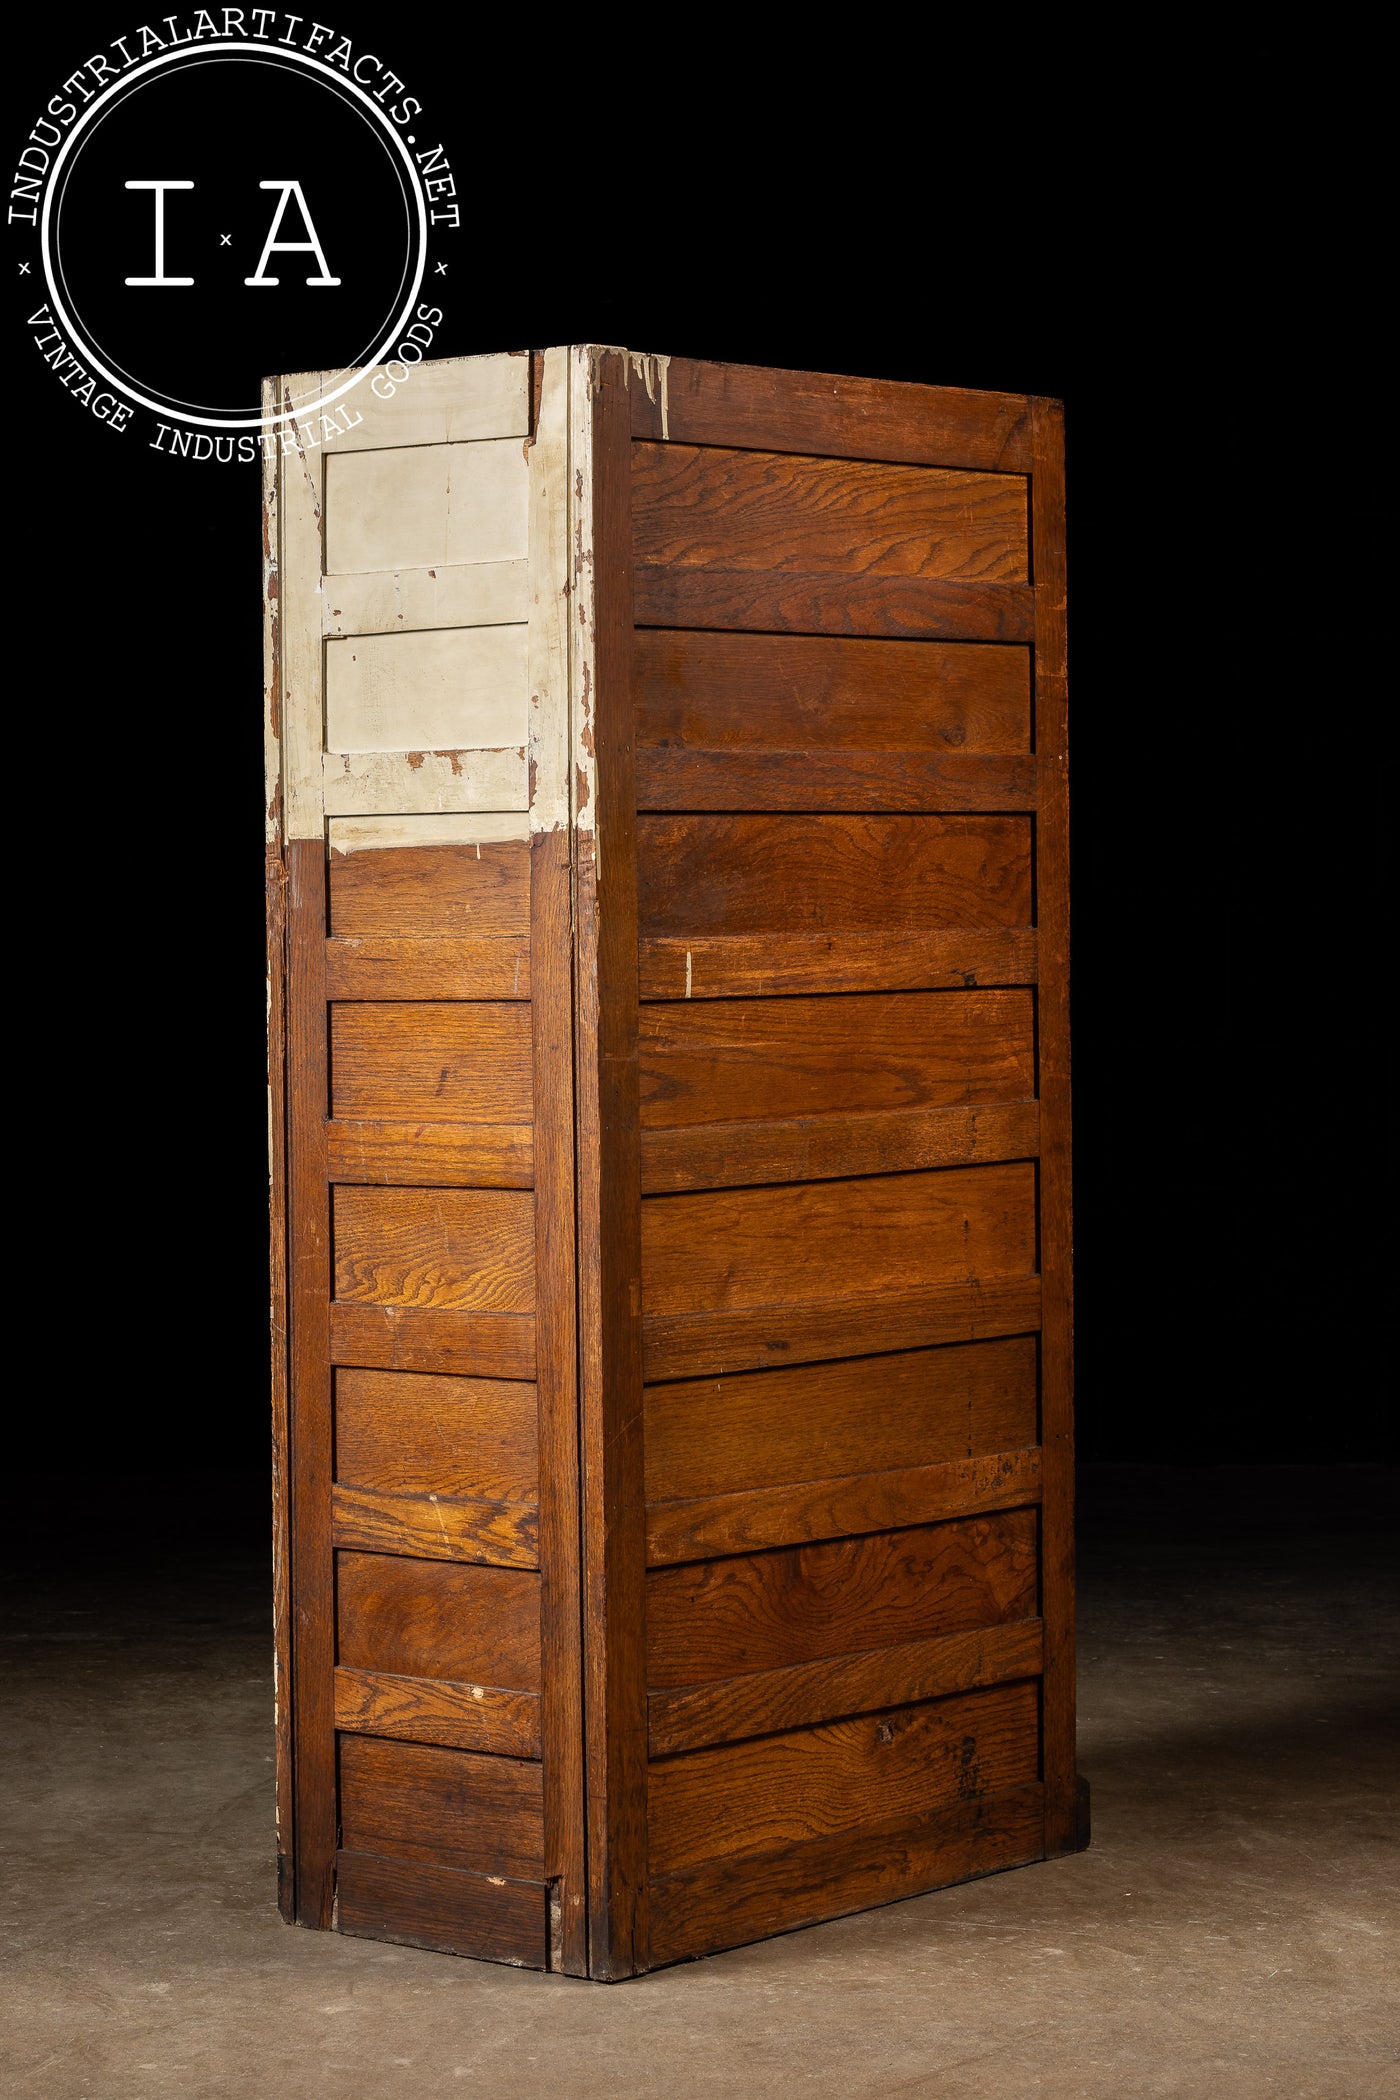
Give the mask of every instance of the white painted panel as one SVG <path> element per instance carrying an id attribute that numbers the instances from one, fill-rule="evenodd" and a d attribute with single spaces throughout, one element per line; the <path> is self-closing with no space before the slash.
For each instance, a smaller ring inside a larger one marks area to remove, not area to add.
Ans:
<path id="1" fill-rule="evenodd" d="M 527 740 L 527 626 L 513 625 L 355 637 L 326 643 L 326 750 L 356 752 L 523 747 Z"/>
<path id="2" fill-rule="evenodd" d="M 529 837 L 529 814 L 522 812 L 517 814 L 483 815 L 384 816 L 360 818 L 332 818 L 327 825 L 329 850 L 345 853 L 373 848 L 457 844 L 478 844 Z"/>
<path id="3" fill-rule="evenodd" d="M 326 556 L 327 575 L 524 559 L 528 552 L 528 473 L 523 442 L 509 438 L 478 443 L 411 447 L 327 457 Z"/>
<path id="4" fill-rule="evenodd" d="M 523 750 L 436 750 L 382 753 L 327 753 L 324 760 L 324 808 L 329 815 L 385 813 L 494 811 L 523 810 L 528 802 L 527 762 Z"/>
<path id="5" fill-rule="evenodd" d="M 335 452 L 371 448 L 525 436 L 529 429 L 529 355 L 497 353 L 476 357 L 428 361 L 411 368 L 401 381 L 381 366 L 366 374 L 336 403 L 335 415 L 355 420 L 350 431 L 339 430 L 331 443 Z M 310 402 L 324 389 L 340 388 L 350 374 L 289 374 L 282 383 L 296 402 Z"/>
<path id="6" fill-rule="evenodd" d="M 429 569 L 397 569 L 386 572 L 336 576 L 325 587 L 323 625 L 327 637 L 404 631 L 423 628 L 494 625 L 526 621 L 531 613 L 530 564 L 521 560 Z"/>

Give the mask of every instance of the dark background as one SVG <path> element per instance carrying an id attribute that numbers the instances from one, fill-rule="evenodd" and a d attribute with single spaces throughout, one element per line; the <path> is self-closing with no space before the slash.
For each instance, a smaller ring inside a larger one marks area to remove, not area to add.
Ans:
<path id="1" fill-rule="evenodd" d="M 1062 396 L 1067 405 L 1074 842 L 1078 1359 L 1082 1456 L 1184 1463 L 1362 1461 L 1395 1451 L 1377 1332 L 1385 984 L 1380 739 L 1388 651 L 1366 640 L 1375 574 L 1363 490 L 1336 477 L 1368 459 L 1361 375 L 1326 376 L 1305 325 L 1324 312 L 1350 327 L 1354 297 L 1277 166 L 1268 184 L 1218 158 L 1209 115 L 1110 126 L 1081 99 L 1067 120 L 1052 69 L 991 96 L 935 46 L 833 51 L 800 79 L 733 24 L 677 90 L 677 69 L 619 17 L 567 68 L 540 51 L 485 53 L 467 15 L 377 17 L 337 6 L 332 21 L 401 73 L 450 153 L 464 200 L 434 356 L 589 339 L 678 354 Z M 21 928 L 27 988 L 12 1008 L 13 1120 L 38 1138 L 10 1260 L 53 1352 L 19 1414 L 10 1455 L 44 1473 L 262 1475 L 267 1449 L 261 838 L 261 639 L 257 471 L 157 457 L 138 424 L 116 437 L 66 397 L 33 351 L 19 306 L 4 349 L 13 519 L 11 640 L 32 647 L 9 793 L 30 826 Z M 6 79 L 10 153 L 68 71 L 141 17 L 67 16 Z M 228 148 L 273 175 L 254 115 Z M 622 86 L 591 101 L 578 67 L 610 65 Z"/>

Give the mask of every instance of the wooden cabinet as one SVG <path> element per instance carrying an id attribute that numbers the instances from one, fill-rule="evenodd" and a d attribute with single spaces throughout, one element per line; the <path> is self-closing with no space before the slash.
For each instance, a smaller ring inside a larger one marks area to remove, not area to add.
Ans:
<path id="1" fill-rule="evenodd" d="M 284 1914 L 310 1925 L 609 1979 L 1077 1847 L 1084 1829 L 1074 1764 L 1065 671 L 1061 411 L 1039 399 L 573 349 L 425 364 L 384 398 L 363 384 L 329 442 L 310 418 L 266 484 L 280 1847 Z"/>

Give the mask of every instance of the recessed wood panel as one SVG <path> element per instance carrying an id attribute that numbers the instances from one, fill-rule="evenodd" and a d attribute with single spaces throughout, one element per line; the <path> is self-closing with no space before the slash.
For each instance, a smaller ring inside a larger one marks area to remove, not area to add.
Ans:
<path id="1" fill-rule="evenodd" d="M 892 1532 L 652 1570 L 647 1581 L 648 1685 L 654 1688 L 681 1686 L 786 1666 L 1034 1615 L 1036 1593 L 1036 1512 L 1027 1509 Z"/>
<path id="2" fill-rule="evenodd" d="M 342 455 L 331 452 L 326 459 L 326 567 L 327 575 L 522 560 L 528 555 L 528 470 L 523 443 L 510 438 L 457 444 L 396 448 Z"/>
<path id="3" fill-rule="evenodd" d="M 384 1370 L 340 1369 L 335 1375 L 336 1478 L 344 1484 L 398 1494 L 441 1493 L 521 1499 L 533 1496 L 537 1488 L 537 1411 L 534 1385 L 510 1381 L 399 1373 Z"/>
<path id="4" fill-rule="evenodd" d="M 530 999 L 529 941 L 520 937 L 459 939 L 448 936 L 402 939 L 363 936 L 327 942 L 327 991 L 332 1000 L 410 1000 L 435 998 L 469 1000 Z"/>
<path id="5" fill-rule="evenodd" d="M 335 1726 L 340 1731 L 410 1742 L 437 1745 L 493 1755 L 537 1758 L 541 1755 L 540 1695 L 474 1683 L 411 1677 L 337 1667 L 334 1674 Z"/>
<path id="6" fill-rule="evenodd" d="M 333 1301 L 330 1307 L 331 1362 L 336 1365 L 517 1380 L 533 1380 L 536 1368 L 534 1315 L 381 1304 L 356 1304 Z"/>
<path id="7" fill-rule="evenodd" d="M 1013 989 L 646 1004 L 639 1014 L 642 1126 L 656 1128 L 763 1118 L 1023 1099 L 1034 1093 L 1034 1011 L 1029 989 Z"/>
<path id="8" fill-rule="evenodd" d="M 645 1395 L 646 1490 L 648 1502 L 737 1492 L 1018 1449 L 1036 1442 L 1037 1343 L 1032 1335 L 650 1386 Z"/>
<path id="9" fill-rule="evenodd" d="M 326 748 L 332 752 L 448 752 L 523 746 L 527 740 L 526 625 L 433 630 L 329 640 L 325 648 Z"/>
<path id="10" fill-rule="evenodd" d="M 460 845 L 408 846 L 343 854 L 332 852 L 329 861 L 330 933 L 337 938 L 384 937 L 411 939 L 441 936 L 529 936 L 529 842 L 506 840 Z"/>
<path id="11" fill-rule="evenodd" d="M 539 1567 L 537 1502 L 437 1495 L 392 1495 L 336 1484 L 331 1493 L 332 1535 L 335 1546 L 391 1554 L 529 1568 Z"/>
<path id="12" fill-rule="evenodd" d="M 871 930 L 887 935 L 895 931 L 1029 926 L 1031 918 L 1031 819 L 1013 815 L 745 815 L 646 815 L 637 819 L 639 928 L 642 938 Z"/>
<path id="13" fill-rule="evenodd" d="M 343 1551 L 337 1555 L 338 1662 L 344 1667 L 413 1677 L 436 1678 L 534 1691 L 540 1688 L 540 1623 L 539 1576 L 529 1572 Z"/>
<path id="14" fill-rule="evenodd" d="M 673 1872 L 706 1860 L 740 1856 L 936 1810 L 955 1801 L 995 1794 L 1036 1780 L 1039 1761 L 1038 1687 L 1029 1681 L 874 1714 L 834 1724 L 694 1752 L 652 1764 L 649 1773 L 649 1855 L 653 1874 Z"/>
<path id="15" fill-rule="evenodd" d="M 334 1189 L 335 1291 L 340 1302 L 424 1308 L 527 1312 L 534 1310 L 534 1210 L 532 1194 L 510 1190 L 406 1189 L 342 1186 Z"/>
<path id="16" fill-rule="evenodd" d="M 1025 753 L 1030 749 L 1030 651 L 1017 646 L 644 629 L 637 632 L 635 664 L 636 732 L 639 749 L 867 753 L 877 760 L 882 752 Z"/>
<path id="17" fill-rule="evenodd" d="M 899 1290 L 972 1278 L 1029 1274 L 1035 1268 L 1035 1174 L 1028 1162 L 766 1189 L 731 1190 L 647 1198 L 642 1202 L 642 1285 L 644 1309 L 651 1315 L 681 1314 Z"/>
<path id="18" fill-rule="evenodd" d="M 337 1928 L 341 1933 L 540 1970 L 548 1966 L 547 1890 L 543 1883 L 522 1881 L 344 1850 L 336 1854 Z"/>
<path id="19" fill-rule="evenodd" d="M 532 1116 L 531 1010 L 525 1001 L 338 1002 L 331 1007 L 332 1115 L 342 1118 L 422 1119 L 429 1122 L 529 1123 Z"/>
<path id="20" fill-rule="evenodd" d="M 939 468 L 639 441 L 632 453 L 633 555 L 639 567 L 653 564 L 740 569 L 821 571 L 843 576 L 883 575 L 1018 583 L 1027 581 L 1027 484 L 1024 478 Z"/>
<path id="21" fill-rule="evenodd" d="M 348 1849 L 507 1876 L 541 1875 L 543 1871 L 542 1775 L 538 1763 L 346 1734 L 340 1744 L 342 1844 Z"/>

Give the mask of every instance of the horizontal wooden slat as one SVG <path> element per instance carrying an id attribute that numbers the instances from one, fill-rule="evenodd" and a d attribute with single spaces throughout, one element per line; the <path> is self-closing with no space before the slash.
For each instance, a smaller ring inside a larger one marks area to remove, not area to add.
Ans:
<path id="1" fill-rule="evenodd" d="M 1023 928 L 1031 922 L 1031 818 L 1013 814 L 705 814 L 650 814 L 637 819 L 639 933 L 643 939 L 753 934 L 914 933 L 937 927 Z"/>
<path id="2" fill-rule="evenodd" d="M 1028 486 L 1021 476 L 887 462 L 855 461 L 760 450 L 686 445 L 673 440 L 662 444 L 638 442 L 631 449 L 632 547 L 638 577 L 651 565 L 782 574 L 795 565 L 827 575 L 830 596 L 842 596 L 833 579 L 867 582 L 874 576 L 1024 584 L 1028 579 Z"/>
<path id="3" fill-rule="evenodd" d="M 893 460 L 1025 473 L 1031 466 L 1031 402 L 1028 396 L 840 375 L 672 358 L 650 387 L 633 379 L 630 395 L 633 437 L 699 444 L 752 447 L 873 460 Z"/>
<path id="4" fill-rule="evenodd" d="M 928 1464 L 1026 1447 L 1037 1443 L 1038 1342 L 1032 1333 L 1009 1337 L 855 1357 L 844 1361 L 803 1364 L 648 1386 L 644 1394 L 646 1499 L 655 1503 Z"/>
<path id="5" fill-rule="evenodd" d="M 335 435 L 336 452 L 524 436 L 530 431 L 529 356 L 524 353 L 490 353 L 459 358 L 427 360 L 414 368 L 408 385 L 383 381 L 384 367 L 364 374 L 345 399 L 351 426 Z M 287 381 L 296 399 L 297 375 Z"/>
<path id="6" fill-rule="evenodd" d="M 335 1547 L 444 1560 L 481 1562 L 497 1566 L 531 1568 L 538 1567 L 538 1504 L 434 1495 L 416 1496 L 391 1495 L 337 1484 L 332 1490 L 333 1535 Z"/>
<path id="7" fill-rule="evenodd" d="M 411 815 L 438 812 L 525 811 L 528 807 L 528 778 L 524 748 L 491 749 L 433 749 L 326 753 L 323 758 L 323 807 L 328 817 L 369 816 L 382 813 Z"/>
<path id="8" fill-rule="evenodd" d="M 822 1304 L 844 1294 L 899 1293 L 962 1279 L 1029 1276 L 1035 1268 L 1035 1172 L 1029 1161 L 853 1178 L 847 1180 L 646 1197 L 641 1210 L 642 1308 L 647 1316 L 686 1315 L 782 1305 L 799 1315 L 808 1303 Z"/>
<path id="9" fill-rule="evenodd" d="M 381 1305 L 333 1304 L 330 1308 L 332 1364 L 371 1368 L 526 1380 L 535 1376 L 535 1323 L 532 1315 Z"/>
<path id="10" fill-rule="evenodd" d="M 530 1006 L 523 1001 L 430 1001 L 335 1002 L 331 1010 L 331 1111 L 334 1118 L 453 1124 L 529 1124 L 532 1112 L 532 1031 Z"/>
<path id="11" fill-rule="evenodd" d="M 1028 989 L 1010 988 L 654 1003 L 643 1006 L 638 1020 L 642 1130 L 884 1111 L 901 1111 L 1028 1101 L 1035 1093 L 1034 1002 Z"/>
<path id="12" fill-rule="evenodd" d="M 780 933 L 643 938 L 639 945 L 639 986 L 642 999 L 693 999 L 1034 984 L 1037 979 L 1037 945 L 1035 929 L 956 928 L 894 932 Z"/>
<path id="13" fill-rule="evenodd" d="M 398 846 L 377 852 L 331 853 L 329 859 L 330 934 L 336 938 L 391 938 L 396 941 L 438 936 L 471 937 L 529 936 L 529 845 L 526 839 L 506 839 L 475 843 Z"/>
<path id="14" fill-rule="evenodd" d="M 649 1753 L 654 1757 L 948 1695 L 1039 1674 L 1042 1666 L 1043 1636 L 1039 1619 L 964 1631 L 857 1654 L 816 1661 L 690 1688 L 650 1693 L 648 1703 Z"/>
<path id="15" fill-rule="evenodd" d="M 987 1106 L 750 1121 L 683 1128 L 643 1130 L 641 1138 L 642 1190 L 651 1193 L 806 1180 L 1029 1158 L 1038 1152 L 1038 1104 L 1023 1102 Z"/>
<path id="16" fill-rule="evenodd" d="M 828 1725 L 703 1749 L 650 1764 L 648 1772 L 648 1849 L 652 1874 L 672 1872 L 710 1860 L 764 1853 L 778 1846 L 921 1814 L 978 1794 L 992 1795 L 1037 1780 L 1039 1767 L 1038 1688 L 1020 1681 L 914 1706 L 900 1706 Z"/>
<path id="17" fill-rule="evenodd" d="M 542 1970 L 548 1965 L 547 1885 L 345 1850 L 336 1854 L 337 1929 L 345 1934 Z"/>
<path id="18" fill-rule="evenodd" d="M 528 559 L 528 468 L 523 445 L 511 438 L 489 438 L 431 446 L 403 446 L 346 454 L 333 450 L 326 455 L 325 500 L 325 559 L 328 595 L 337 592 L 337 576 L 477 563 L 496 566 Z"/>
<path id="19" fill-rule="evenodd" d="M 332 939 L 326 943 L 328 997 L 332 1000 L 385 1000 L 440 999 L 469 1000 L 530 999 L 529 941 L 519 937 L 460 939 L 448 937 L 402 939 L 380 936 Z"/>
<path id="20" fill-rule="evenodd" d="M 536 1392 L 532 1385 L 497 1378 L 417 1375 L 386 1369 L 341 1369 L 335 1374 L 335 1443 L 337 1478 L 350 1485 L 404 1494 L 433 1492 L 507 1500 L 531 1500 L 538 1490 Z"/>
<path id="21" fill-rule="evenodd" d="M 340 1745 L 341 1816 L 345 1846 L 492 1874 L 531 1876 L 543 1871 L 543 1780 L 538 1762 L 350 1734 Z"/>
<path id="22" fill-rule="evenodd" d="M 521 1313 L 534 1311 L 534 1198 L 525 1191 L 440 1188 L 364 1187 L 337 1185 L 333 1193 L 336 1299 L 342 1304 L 356 1302 L 387 1306 Z"/>
<path id="23" fill-rule="evenodd" d="M 877 758 L 886 753 L 932 756 L 1029 754 L 1031 739 L 1030 651 L 1026 648 L 934 641 L 900 641 L 639 628 L 634 640 L 633 675 L 637 753 L 666 751 L 834 754 Z"/>
<path id="24" fill-rule="evenodd" d="M 369 1119 L 336 1119 L 327 1128 L 329 1179 L 334 1182 L 376 1185 L 531 1188 L 534 1178 L 532 1125 L 441 1123 L 417 1124 Z"/>
<path id="25" fill-rule="evenodd" d="M 337 1667 L 334 1682 L 334 1720 L 338 1730 L 480 1752 L 531 1759 L 541 1756 L 540 1696 L 497 1687 L 369 1672 Z"/>
<path id="26" fill-rule="evenodd" d="M 966 1518 L 654 1568 L 646 1583 L 647 1684 L 653 1690 L 676 1690 L 828 1660 L 1032 1617 L 1037 1610 L 1037 1511 L 1022 1507 Z"/>
<path id="27" fill-rule="evenodd" d="M 984 1511 L 1012 1508 L 1037 1500 L 1040 1492 L 1041 1458 L 1038 1449 L 977 1458 L 672 1503 L 648 1504 L 646 1514 L 647 1560 L 653 1566 L 921 1524 Z"/>
<path id="28" fill-rule="evenodd" d="M 405 1680 L 430 1679 L 537 1693 L 541 1682 L 540 1578 L 536 1573 L 510 1568 L 341 1550 L 336 1563 L 337 1656 L 344 1668 Z"/>
<path id="29" fill-rule="evenodd" d="M 344 574 L 328 579 L 323 595 L 323 633 L 327 638 L 409 630 L 518 623 L 528 620 L 530 608 L 529 564 L 526 559 L 424 568 L 403 567 L 390 572 Z"/>
<path id="30" fill-rule="evenodd" d="M 636 755 L 637 802 L 639 810 L 794 811 L 1007 811 L 1035 809 L 1037 800 L 1036 768 L 1033 756 L 934 754 L 918 751 L 815 751 L 807 749 L 752 751 L 641 748 Z"/>
<path id="31" fill-rule="evenodd" d="M 1014 643 L 1030 642 L 1034 631 L 1034 589 L 1023 584 L 946 582 L 901 575 L 842 576 L 787 570 L 766 571 L 672 566 L 639 566 L 635 572 L 634 609 L 638 625 L 917 639 L 950 639 Z"/>
<path id="32" fill-rule="evenodd" d="M 961 1801 L 927 1815 L 841 1832 L 736 1860 L 714 1862 L 651 1881 L 651 1957 L 654 1964 L 694 1957 L 1043 1858 L 1043 1788 L 1036 1783 L 985 1798 Z"/>

